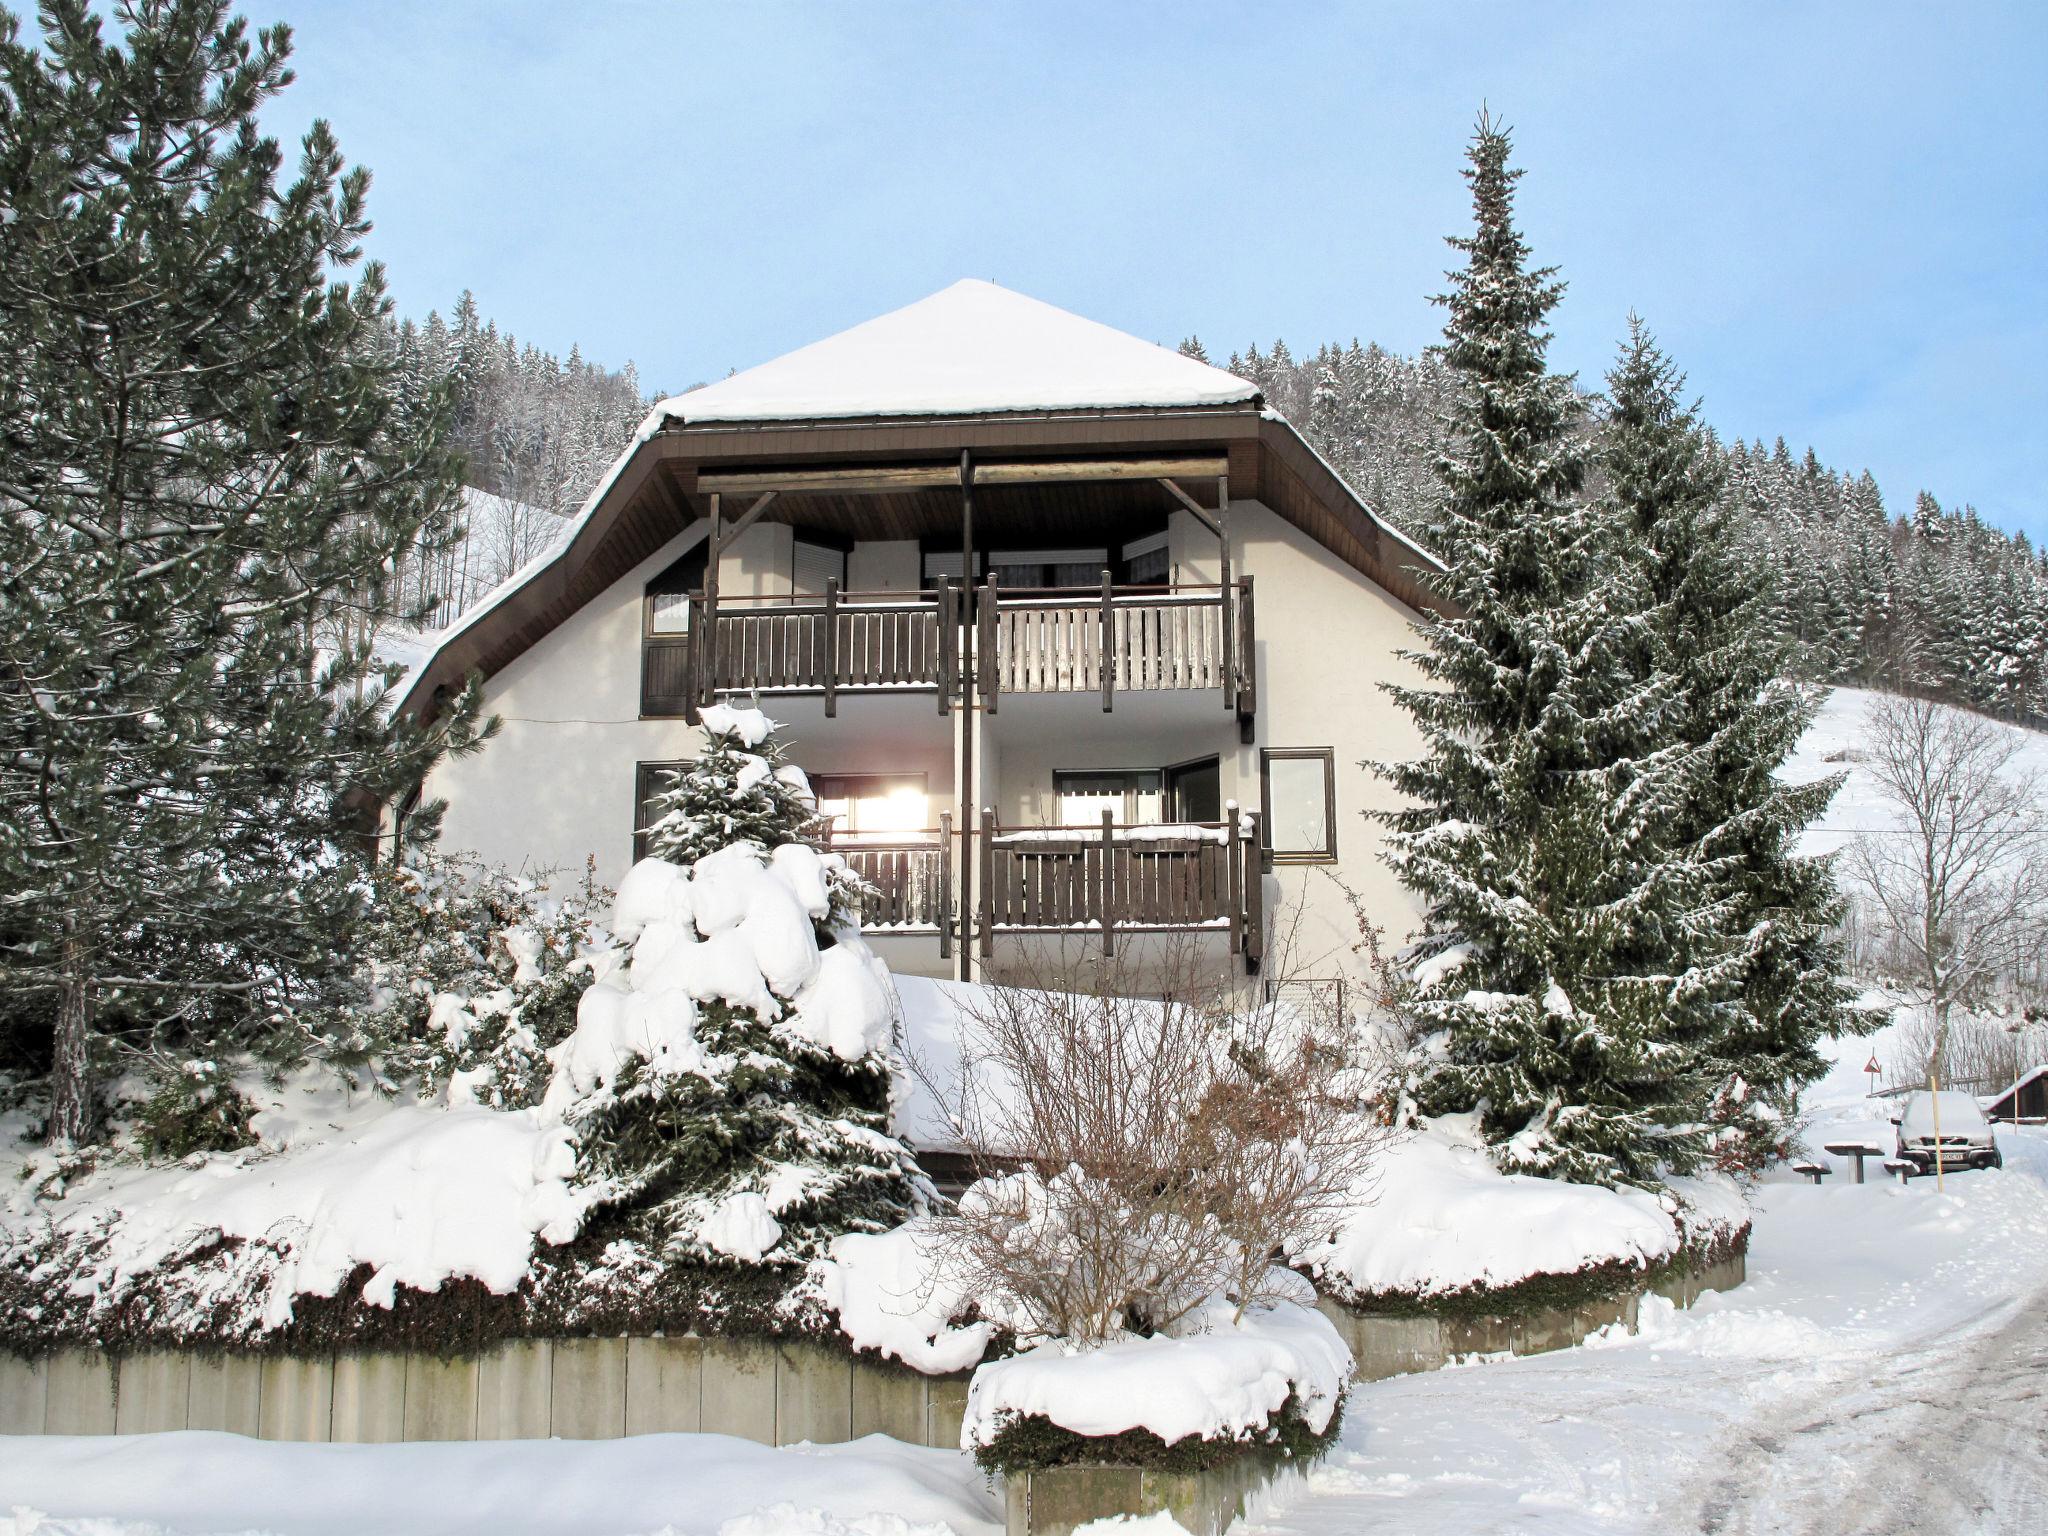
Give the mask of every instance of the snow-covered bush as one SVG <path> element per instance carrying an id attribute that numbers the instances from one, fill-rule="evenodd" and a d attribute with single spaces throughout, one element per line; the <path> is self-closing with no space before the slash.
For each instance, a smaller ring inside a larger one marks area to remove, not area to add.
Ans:
<path id="1" fill-rule="evenodd" d="M 257 1108 L 235 1082 L 233 1072 L 226 1063 L 208 1058 L 163 1062 L 152 1075 L 151 1091 L 134 1112 L 134 1132 L 145 1155 L 156 1160 L 179 1160 L 196 1151 L 230 1151 L 254 1144 L 258 1138 L 250 1122 Z"/>
<path id="2" fill-rule="evenodd" d="M 310 1019 L 317 1054 L 343 1068 L 371 1066 L 387 1086 L 415 1085 L 422 1094 L 505 1109 L 537 1105 L 551 1075 L 546 1053 L 574 1028 L 578 1000 L 596 975 L 613 962 L 612 944 L 599 919 L 605 895 L 586 872 L 578 886 L 557 896 L 544 878 L 517 876 L 467 857 L 425 852 L 372 872 L 375 898 L 358 988 L 349 1002 Z"/>
<path id="3" fill-rule="evenodd" d="M 1354 1361 L 1331 1322 L 1314 1308 L 1314 1291 L 1300 1277 L 1274 1271 L 1271 1299 L 1246 1309 L 1219 1294 L 1181 1316 L 1172 1335 L 1125 1336 L 1083 1352 L 1056 1340 L 977 1368 L 970 1388 L 961 1441 L 987 1470 L 1013 1471 L 1081 1462 L 1138 1464 L 1173 1471 L 1198 1471 L 1252 1454 L 1284 1459 L 1312 1455 L 1333 1439 Z"/>
<path id="4" fill-rule="evenodd" d="M 887 1133 L 893 1008 L 885 968 L 862 943 L 849 904 L 856 885 L 842 863 L 810 841 L 815 805 L 800 770 L 780 764 L 770 725 L 759 712 L 719 708 L 705 711 L 710 747 L 668 790 L 653 832 L 654 847 L 673 856 L 644 859 L 626 876 L 615 904 L 614 931 L 633 944 L 630 962 L 582 995 L 575 1031 L 551 1054 L 556 1072 L 543 1107 L 564 1120 L 577 1138 L 579 1181 L 631 1234 L 665 1259 L 733 1266 L 801 1267 L 841 1233 L 886 1230 L 920 1209 L 926 1186 L 907 1150 Z"/>

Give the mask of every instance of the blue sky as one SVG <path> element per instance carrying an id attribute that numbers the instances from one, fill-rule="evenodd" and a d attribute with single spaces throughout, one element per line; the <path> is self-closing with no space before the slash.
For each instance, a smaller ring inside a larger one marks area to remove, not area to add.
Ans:
<path id="1" fill-rule="evenodd" d="M 294 24 L 300 78 L 272 115 L 280 133 L 326 115 L 351 159 L 374 170 L 372 252 L 387 263 L 402 311 L 420 316 L 472 288 L 485 314 L 533 343 L 639 367 L 647 385 L 675 389 L 746 366 L 972 274 L 1168 344 L 1197 331 L 1219 358 L 1250 341 L 1362 338 L 1412 352 L 1436 337 L 1445 235 L 1467 222 L 1460 154 L 1482 99 L 1516 128 L 1525 233 L 1571 284 L 1557 317 L 1556 363 L 1596 378 L 1634 307 L 1651 322 L 1725 434 L 1784 436 L 1839 467 L 1871 467 L 1896 514 L 1922 485 L 2001 524 L 2048 536 L 2048 90 L 2048 7 L 2035 4 L 1512 5 L 976 4 L 407 4 L 360 0 L 267 0 L 249 13 Z"/>

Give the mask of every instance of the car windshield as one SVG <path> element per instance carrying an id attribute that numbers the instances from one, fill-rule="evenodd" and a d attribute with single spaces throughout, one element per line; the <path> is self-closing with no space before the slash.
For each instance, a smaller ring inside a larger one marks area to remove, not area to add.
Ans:
<path id="1" fill-rule="evenodd" d="M 1909 1097 L 1901 1123 L 1901 1132 L 1908 1137 L 1933 1135 L 1935 1130 L 1935 1102 L 1938 1098 L 1941 1133 L 1945 1136 L 1966 1135 L 1983 1129 L 1987 1122 L 1975 1098 L 1967 1093 L 1944 1090 L 1937 1094 L 1918 1092 Z"/>

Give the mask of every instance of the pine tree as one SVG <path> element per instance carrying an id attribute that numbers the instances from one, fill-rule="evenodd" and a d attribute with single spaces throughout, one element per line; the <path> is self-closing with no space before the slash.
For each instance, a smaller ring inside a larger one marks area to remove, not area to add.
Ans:
<path id="1" fill-rule="evenodd" d="M 834 1235 L 897 1226 L 920 1206 L 925 1186 L 908 1153 L 889 1136 L 890 1067 L 883 1053 L 849 1057 L 799 1027 L 804 996 L 778 993 L 765 1013 L 715 996 L 697 1003 L 692 1031 L 694 1046 L 719 1068 L 669 1074 L 643 1058 L 571 1112 L 587 1180 L 604 1186 L 629 1227 L 669 1259 L 722 1264 L 733 1256 L 733 1244 L 718 1230 L 739 1212 L 746 1221 L 769 1221 L 768 1263 L 797 1266 L 823 1253 Z M 783 762 L 781 748 L 761 714 L 718 707 L 705 710 L 706 750 L 663 794 L 651 835 L 656 858 L 692 868 L 695 879 L 733 888 L 790 846 L 816 849 L 817 811 L 802 772 Z M 852 919 L 857 887 L 846 871 L 825 860 L 825 901 L 812 926 L 821 966 L 842 968 L 838 982 L 873 965 Z"/>
<path id="2" fill-rule="evenodd" d="M 703 712 L 706 748 L 685 768 L 667 772 L 653 807 L 655 814 L 647 831 L 652 855 L 685 866 L 736 842 L 752 842 L 766 850 L 790 841 L 819 846 L 819 816 L 802 771 L 785 762 L 780 744 L 772 733 L 764 733 L 758 713 L 714 705 Z"/>
<path id="3" fill-rule="evenodd" d="M 1509 137 L 1483 116 L 1470 152 L 1476 232 L 1451 240 L 1468 264 L 1452 274 L 1443 357 L 1460 381 L 1449 453 L 1439 464 L 1452 560 L 1436 585 L 1455 615 L 1423 621 L 1424 650 L 1411 654 L 1430 686 L 1390 689 L 1426 739 L 1422 760 L 1379 767 L 1409 804 L 1389 815 L 1388 861 L 1427 906 L 1413 1005 L 1438 1033 L 1418 1061 L 1417 1095 L 1426 1113 L 1476 1111 L 1503 1167 L 1586 1181 L 1654 1183 L 1665 1166 L 1685 1168 L 1698 1153 L 1699 1048 L 1670 1045 L 1667 923 L 1681 920 L 1690 880 L 1656 859 L 1656 829 L 1684 784 L 1679 760 L 1636 755 L 1637 721 L 1668 704 L 1668 678 L 1635 676 L 1629 661 L 1642 650 L 1642 598 L 1627 567 L 1610 568 L 1604 523 L 1583 503 L 1582 401 L 1571 379 L 1547 371 L 1545 319 L 1563 291 L 1551 268 L 1533 269 L 1513 221 Z"/>
<path id="4" fill-rule="evenodd" d="M 222 0 L 132 0 L 113 8 L 127 35 L 111 43 L 86 0 L 49 0 L 39 44 L 0 20 L 0 742 L 0 991 L 37 998 L 52 1024 L 52 1139 L 89 1140 L 96 1120 L 93 1081 L 108 1025 L 250 1032 L 342 971 L 363 896 L 354 856 L 365 804 L 418 782 L 442 746 L 472 739 L 475 697 L 447 711 L 438 738 L 390 721 L 357 616 L 391 609 L 387 575 L 410 544 L 446 535 L 457 482 L 443 401 L 420 417 L 401 412 L 381 270 L 338 281 L 360 258 L 367 173 L 347 169 L 324 122 L 306 134 L 296 179 L 279 184 L 280 153 L 258 116 L 289 80 L 285 28 L 250 34 Z M 334 616 L 355 639 L 334 646 Z"/>
<path id="5" fill-rule="evenodd" d="M 1789 785 L 1775 777 L 1811 719 L 1818 695 L 1789 681 L 1787 652 L 1759 621 L 1768 596 L 1768 579 L 1733 535 L 1721 499 L 1721 471 L 1676 369 L 1633 315 L 1628 339 L 1607 381 L 1610 406 L 1600 445 L 1623 554 L 1644 583 L 1653 622 L 1642 667 L 1669 671 L 1677 681 L 1669 710 L 1645 721 L 1639 752 L 1674 746 L 1686 756 L 1688 784 L 1659 827 L 1667 862 L 1686 864 L 1704 886 L 1692 893 L 1687 921 L 1670 927 L 1672 989 L 1666 1038 L 1703 1047 L 1702 1077 L 1711 1084 L 1722 1160 L 1753 1168 L 1767 1155 L 1800 1088 L 1823 1073 L 1819 1040 L 1855 1027 L 1836 930 L 1841 912 L 1828 863 L 1796 852 L 1798 836 L 1822 813 L 1841 780 Z"/>

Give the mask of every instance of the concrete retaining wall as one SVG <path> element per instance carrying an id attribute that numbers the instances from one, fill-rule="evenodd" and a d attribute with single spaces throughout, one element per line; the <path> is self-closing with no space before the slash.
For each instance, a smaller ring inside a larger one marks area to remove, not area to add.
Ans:
<path id="1" fill-rule="evenodd" d="M 1353 1353 L 1358 1380 L 1377 1380 L 1404 1373 L 1437 1369 L 1453 1358 L 1475 1354 L 1533 1354 L 1576 1345 L 1600 1329 L 1619 1322 L 1634 1333 L 1642 1294 L 1660 1294 L 1683 1308 L 1691 1306 L 1704 1292 L 1727 1290 L 1742 1283 L 1746 1272 L 1745 1259 L 1739 1254 L 1708 1267 L 1671 1273 L 1646 1290 L 1570 1309 L 1550 1309 L 1510 1316 L 1448 1317 L 1373 1314 L 1324 1298 L 1318 1306 L 1333 1322 Z"/>
<path id="2" fill-rule="evenodd" d="M 228 1430 L 265 1439 L 350 1442 L 603 1437 L 676 1431 L 720 1432 L 771 1445 L 842 1441 L 878 1432 L 912 1443 L 958 1449 L 967 1377 L 934 1378 L 805 1343 L 685 1337 L 516 1341 L 479 1358 L 372 1352 L 313 1358 L 190 1355 L 172 1352 L 116 1357 L 65 1349 L 35 1362 L 0 1354 L 0 1434 L 126 1434 L 187 1429 Z"/>

